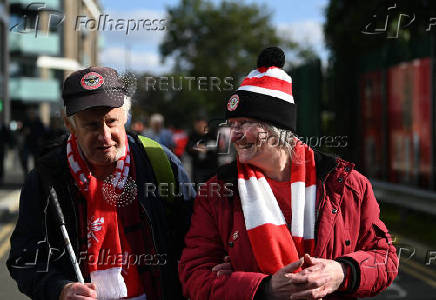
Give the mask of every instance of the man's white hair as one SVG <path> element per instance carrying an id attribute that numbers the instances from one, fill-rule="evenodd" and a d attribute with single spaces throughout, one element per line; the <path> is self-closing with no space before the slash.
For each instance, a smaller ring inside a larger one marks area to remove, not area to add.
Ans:
<path id="1" fill-rule="evenodd" d="M 127 121 L 131 115 L 131 97 L 125 96 L 124 97 L 124 102 L 122 107 L 120 107 L 124 110 L 126 119 Z M 73 115 L 67 117 L 68 121 L 73 127 L 73 128 L 76 126 L 75 119 L 74 120 L 75 115 Z M 66 117 L 66 109 L 65 105 L 63 109 L 64 110 L 64 114 Z"/>

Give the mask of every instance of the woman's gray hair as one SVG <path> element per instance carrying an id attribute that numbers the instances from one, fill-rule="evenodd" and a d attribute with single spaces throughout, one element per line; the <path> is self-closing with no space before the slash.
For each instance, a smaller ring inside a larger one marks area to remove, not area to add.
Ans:
<path id="1" fill-rule="evenodd" d="M 267 142 L 272 143 L 278 147 L 280 147 L 288 150 L 292 158 L 294 152 L 294 148 L 297 142 L 295 134 L 290 130 L 282 129 L 281 129 L 269 123 L 263 122 L 259 122 L 262 128 L 266 130 L 269 134 L 268 135 Z M 274 141 L 270 141 L 270 137 L 274 137 L 275 139 Z"/>
<path id="2" fill-rule="evenodd" d="M 124 111 L 126 115 L 126 120 L 128 120 L 130 118 L 131 114 L 131 108 L 132 102 L 131 97 L 125 96 L 124 97 L 124 103 L 122 107 L 121 107 Z M 76 126 L 74 118 L 74 115 L 67 117 L 68 120 L 70 124 L 74 127 Z M 66 115 L 66 108 L 64 105 L 63 110 L 65 117 Z"/>

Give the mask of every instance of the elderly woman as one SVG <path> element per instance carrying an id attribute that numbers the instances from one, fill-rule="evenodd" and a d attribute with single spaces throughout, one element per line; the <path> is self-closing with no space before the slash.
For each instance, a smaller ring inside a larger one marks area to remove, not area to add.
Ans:
<path id="1" fill-rule="evenodd" d="M 368 180 L 353 168 L 355 164 L 314 151 L 291 134 L 295 131 L 296 111 L 292 95 L 291 78 L 281 69 L 284 64 L 284 53 L 278 48 L 272 47 L 264 50 L 259 56 L 257 69 L 252 71 L 227 103 L 226 116 L 232 131 L 232 142 L 237 152 L 237 162 L 218 169 L 218 174 L 207 182 L 208 189 L 200 192 L 195 202 L 190 230 L 185 239 L 186 245 L 179 266 L 179 274 L 185 296 L 193 299 L 351 299 L 375 295 L 391 284 L 398 272 L 398 259 L 386 226 L 379 218 L 379 208 Z M 233 184 L 233 194 L 221 193 L 229 183 Z"/>

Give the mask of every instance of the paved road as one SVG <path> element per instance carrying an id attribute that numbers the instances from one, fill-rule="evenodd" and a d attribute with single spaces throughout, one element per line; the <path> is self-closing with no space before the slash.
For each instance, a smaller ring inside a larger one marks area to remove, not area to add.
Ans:
<path id="1" fill-rule="evenodd" d="M 5 264 L 9 253 L 9 241 L 10 235 L 14 227 L 14 223 L 4 223 L 0 224 L 0 299 L 9 300 L 24 300 L 29 298 L 19 292 L 16 284 L 14 280 L 10 276 Z"/>

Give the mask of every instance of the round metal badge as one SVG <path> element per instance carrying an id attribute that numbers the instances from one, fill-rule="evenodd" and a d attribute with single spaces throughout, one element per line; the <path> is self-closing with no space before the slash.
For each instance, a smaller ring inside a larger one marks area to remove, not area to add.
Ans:
<path id="1" fill-rule="evenodd" d="M 227 105 L 227 109 L 230 111 L 234 111 L 238 107 L 239 101 L 239 96 L 236 94 L 234 94 L 229 100 Z"/>
<path id="2" fill-rule="evenodd" d="M 98 88 L 103 85 L 104 81 L 104 80 L 103 76 L 95 72 L 89 72 L 82 77 L 81 81 L 81 85 L 84 89 L 89 90 L 94 90 Z"/>

